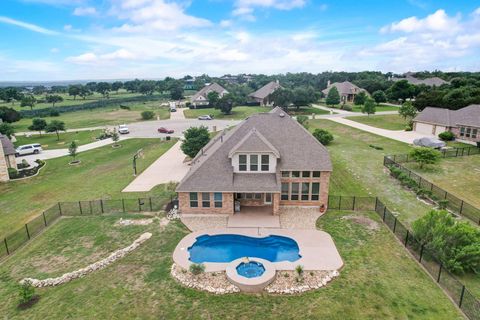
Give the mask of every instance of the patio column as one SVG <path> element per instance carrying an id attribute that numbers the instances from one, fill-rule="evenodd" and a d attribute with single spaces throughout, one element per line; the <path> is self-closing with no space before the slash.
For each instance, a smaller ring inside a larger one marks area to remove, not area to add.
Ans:
<path id="1" fill-rule="evenodd" d="M 272 196 L 272 207 L 273 215 L 277 215 L 279 214 L 280 200 L 280 194 L 278 193 L 273 193 Z"/>

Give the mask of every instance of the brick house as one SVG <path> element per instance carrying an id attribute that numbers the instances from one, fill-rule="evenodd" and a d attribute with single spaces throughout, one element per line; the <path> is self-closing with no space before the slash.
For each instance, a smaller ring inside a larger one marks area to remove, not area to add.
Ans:
<path id="1" fill-rule="evenodd" d="M 438 136 L 441 132 L 450 131 L 455 135 L 456 139 L 471 142 L 480 142 L 480 105 L 471 105 L 458 110 L 451 110 L 440 108 L 427 107 L 413 119 L 413 130 L 419 133 Z"/>
<path id="2" fill-rule="evenodd" d="M 353 102 L 356 95 L 362 92 L 368 93 L 366 90 L 359 87 L 348 81 L 340 82 L 336 82 L 332 84 L 328 81 L 326 89 L 322 90 L 322 93 L 326 96 L 327 96 L 329 92 L 333 87 L 337 88 L 338 91 L 342 102 Z"/>
<path id="3" fill-rule="evenodd" d="M 208 94 L 211 92 L 217 92 L 220 98 L 229 93 L 228 92 L 228 91 L 218 84 L 216 83 L 212 83 L 207 85 L 200 90 L 192 96 L 191 100 L 192 104 L 194 107 L 204 105 L 208 105 L 209 103 L 208 98 Z"/>
<path id="4" fill-rule="evenodd" d="M 209 142 L 193 160 L 191 169 L 177 187 L 180 212 L 185 213 L 218 213 L 231 215 L 260 207 L 274 215 L 279 214 L 279 208 L 283 206 L 306 206 L 327 209 L 329 182 L 332 166 L 327 149 L 296 121 L 286 114 L 278 107 L 267 113 L 258 113 L 246 119 L 232 130 L 222 132 Z"/>
<path id="5" fill-rule="evenodd" d="M 0 134 L 0 181 L 9 181 L 8 168 L 12 168 L 16 169 L 17 165 L 15 155 L 16 152 L 13 143 L 5 136 Z"/>
<path id="6" fill-rule="evenodd" d="M 271 100 L 271 94 L 276 90 L 282 87 L 277 79 L 276 81 L 272 81 L 262 87 L 256 91 L 248 95 L 249 100 L 251 100 L 260 104 L 260 106 L 270 106 L 274 104 Z"/>

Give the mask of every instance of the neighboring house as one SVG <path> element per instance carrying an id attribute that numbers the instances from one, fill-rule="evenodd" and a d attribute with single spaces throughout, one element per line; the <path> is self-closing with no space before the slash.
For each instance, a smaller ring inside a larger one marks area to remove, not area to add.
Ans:
<path id="1" fill-rule="evenodd" d="M 413 130 L 419 133 L 431 135 L 437 135 L 445 131 L 451 131 L 457 139 L 468 141 L 476 142 L 480 141 L 480 105 L 471 105 L 458 110 L 451 110 L 440 108 L 427 107 L 413 119 Z"/>
<path id="2" fill-rule="evenodd" d="M 340 82 L 336 82 L 332 84 L 328 80 L 327 88 L 321 91 L 326 96 L 327 96 L 330 90 L 334 87 L 336 87 L 339 93 L 342 102 L 353 102 L 353 101 L 355 97 L 358 93 L 362 92 L 369 93 L 364 89 L 360 88 L 352 83 L 348 81 Z"/>
<path id="3" fill-rule="evenodd" d="M 438 77 L 434 77 L 423 79 L 418 79 L 413 76 L 412 73 L 407 73 L 405 78 L 394 78 L 391 80 L 396 81 L 407 80 L 410 84 L 419 85 L 424 84 L 422 85 L 433 86 L 440 86 L 444 84 L 448 84 L 450 83 Z"/>
<path id="4" fill-rule="evenodd" d="M 249 98 L 255 102 L 259 103 L 261 107 L 262 106 L 272 105 L 273 103 L 270 99 L 271 94 L 276 90 L 281 87 L 278 80 L 269 83 L 262 87 L 256 91 L 248 95 Z"/>
<path id="5" fill-rule="evenodd" d="M 278 107 L 267 113 L 254 114 L 229 131 L 223 131 L 208 143 L 193 160 L 191 169 L 177 187 L 180 212 L 206 214 L 213 213 L 232 215 L 236 212 L 245 212 L 252 207 L 277 215 L 281 206 L 307 206 L 327 209 L 329 182 L 332 166 L 327 149 L 296 121 Z"/>
<path id="6" fill-rule="evenodd" d="M 216 83 L 212 83 L 207 85 L 192 96 L 191 101 L 194 106 L 204 105 L 208 105 L 209 104 L 208 97 L 208 93 L 215 91 L 219 94 L 219 97 L 223 97 L 224 95 L 228 94 L 228 91 L 218 84 Z"/>
<path id="7" fill-rule="evenodd" d="M 8 168 L 12 168 L 17 169 L 15 154 L 16 152 L 12 142 L 5 136 L 0 134 L 0 181 L 9 181 Z"/>

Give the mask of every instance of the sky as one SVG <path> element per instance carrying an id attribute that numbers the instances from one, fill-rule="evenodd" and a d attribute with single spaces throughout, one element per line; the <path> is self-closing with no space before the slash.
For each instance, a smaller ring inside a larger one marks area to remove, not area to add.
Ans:
<path id="1" fill-rule="evenodd" d="M 159 79 L 168 76 L 200 75 L 204 73 L 215 76 L 240 73 L 271 74 L 293 72 L 351 71 L 374 70 L 399 73 L 426 70 L 461 71 L 480 71 L 480 1 L 468 0 L 361 0 L 97 0 L 0 0 L 0 81 L 34 81 L 100 79 Z"/>

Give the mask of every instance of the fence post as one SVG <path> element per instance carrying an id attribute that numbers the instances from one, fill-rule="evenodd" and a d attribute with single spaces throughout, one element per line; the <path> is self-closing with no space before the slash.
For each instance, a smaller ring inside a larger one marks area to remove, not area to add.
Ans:
<path id="1" fill-rule="evenodd" d="M 10 255 L 9 248 L 8 247 L 7 240 L 8 239 L 4 238 L 4 242 L 7 254 L 8 255 Z"/>
<path id="2" fill-rule="evenodd" d="M 30 240 L 31 237 L 30 236 L 28 226 L 29 225 L 25 224 L 25 227 L 28 239 Z"/>
<path id="3" fill-rule="evenodd" d="M 90 214 L 93 215 L 92 202 L 93 201 L 89 201 L 89 204 Z"/>
<path id="4" fill-rule="evenodd" d="M 458 157 L 458 150 L 460 149 L 456 149 L 456 157 Z"/>
<path id="5" fill-rule="evenodd" d="M 423 255 L 424 249 L 424 244 L 422 244 L 420 252 L 419 262 L 421 263 Z"/>
<path id="6" fill-rule="evenodd" d="M 461 204 L 460 208 L 459 213 L 462 214 L 464 203 L 463 199 L 462 201 L 461 199 Z"/>
<path id="7" fill-rule="evenodd" d="M 352 211 L 356 211 L 355 210 L 356 196 L 353 196 Z"/>
<path id="8" fill-rule="evenodd" d="M 78 202 L 79 206 L 80 214 L 83 215 L 82 204 L 81 206 L 81 201 Z"/>
<path id="9" fill-rule="evenodd" d="M 385 221 L 386 212 L 386 208 L 387 209 L 385 204 L 383 204 L 384 206 L 383 217 L 383 221 Z"/>
<path id="10" fill-rule="evenodd" d="M 59 201 L 58 204 L 59 214 L 62 215 L 62 211 L 61 204 Z"/>
<path id="11" fill-rule="evenodd" d="M 125 213 L 126 212 L 124 198 L 122 198 L 122 204 L 123 212 Z"/>
<path id="12" fill-rule="evenodd" d="M 407 246 L 409 235 L 409 231 L 407 228 L 407 231 L 404 246 L 405 244 L 405 248 Z"/>
<path id="13" fill-rule="evenodd" d="M 461 292 L 458 306 L 460 307 L 458 308 L 461 308 L 464 296 L 465 290 L 465 285 L 463 285 L 462 288 Z"/>
<path id="14" fill-rule="evenodd" d="M 443 264 L 441 263 L 440 263 L 438 275 L 437 279 L 437 283 L 440 281 L 442 269 L 443 268 Z"/>
<path id="15" fill-rule="evenodd" d="M 470 146 L 467 150 L 468 150 L 467 153 L 468 157 L 470 154 L 470 148 L 471 150 Z"/>
<path id="16" fill-rule="evenodd" d="M 149 197 L 149 201 L 150 211 L 151 213 L 153 210 L 152 203 L 152 199 L 153 198 Z"/>
<path id="17" fill-rule="evenodd" d="M 393 229 L 393 233 L 395 233 L 396 229 L 397 221 L 397 217 L 395 217 Z"/>
<path id="18" fill-rule="evenodd" d="M 141 206 L 141 202 L 140 198 L 138 198 L 138 202 L 139 212 L 143 211 L 142 210 Z"/>
<path id="19" fill-rule="evenodd" d="M 377 213 L 378 201 L 378 197 L 375 197 L 375 210 Z"/>
<path id="20" fill-rule="evenodd" d="M 45 228 L 47 225 L 47 220 L 46 222 L 45 212 L 42 212 L 42 214 L 44 222 Z"/>
<path id="21" fill-rule="evenodd" d="M 100 199 L 101 208 L 101 212 L 103 215 L 104 212 L 104 208 L 103 199 Z"/>
<path id="22" fill-rule="evenodd" d="M 338 210 L 341 210 L 341 201 L 342 197 L 340 195 L 339 198 L 339 206 Z"/>

